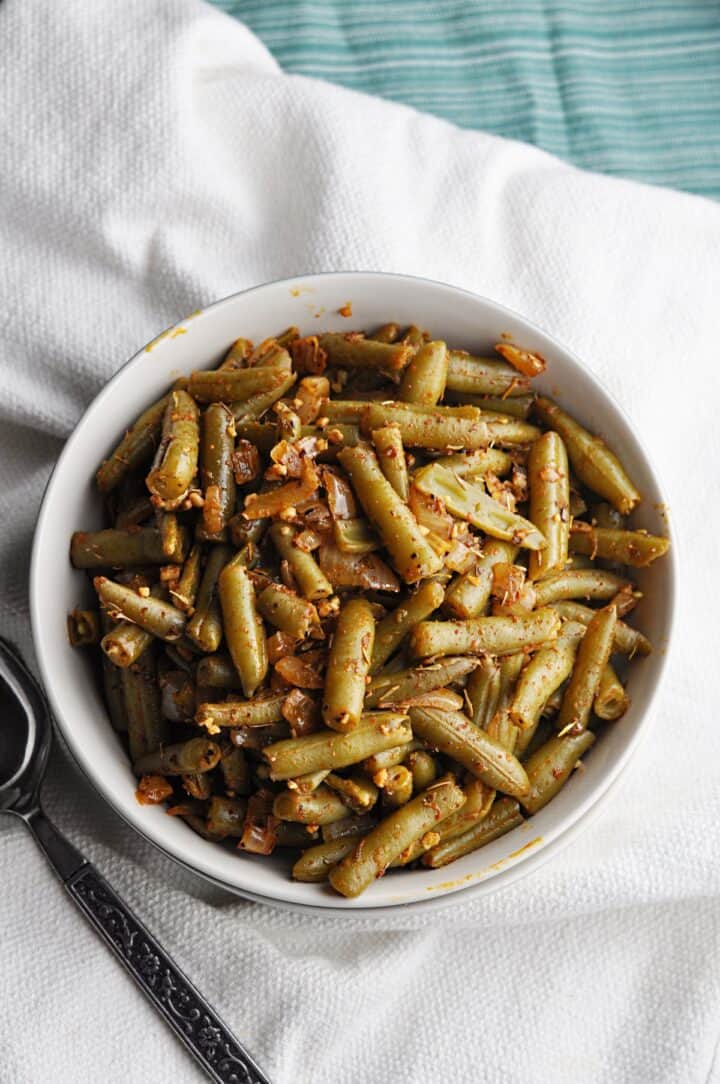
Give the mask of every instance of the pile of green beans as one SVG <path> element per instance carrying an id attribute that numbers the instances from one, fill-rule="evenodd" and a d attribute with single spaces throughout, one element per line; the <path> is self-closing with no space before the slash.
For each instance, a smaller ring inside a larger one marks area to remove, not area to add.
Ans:
<path id="1" fill-rule="evenodd" d="M 98 605 L 68 615 L 68 636 L 73 647 L 96 648 L 109 717 L 138 775 L 137 801 L 159 803 L 212 843 L 260 854 L 286 853 L 293 877 L 355 897 L 389 869 L 444 866 L 523 824 L 558 793 L 605 726 L 615 725 L 630 703 L 625 687 L 628 666 L 652 651 L 645 636 L 625 620 L 640 598 L 631 573 L 663 556 L 669 543 L 627 523 L 642 497 L 614 452 L 551 399 L 533 394 L 532 378 L 546 367 L 542 357 L 507 342 L 497 345 L 498 358 L 471 355 L 425 333 L 390 322 L 375 331 L 304 336 L 295 327 L 257 344 L 237 338 L 217 368 L 183 377 L 133 423 L 96 473 L 107 521 L 103 530 L 75 532 L 69 559 L 90 577 Z"/>

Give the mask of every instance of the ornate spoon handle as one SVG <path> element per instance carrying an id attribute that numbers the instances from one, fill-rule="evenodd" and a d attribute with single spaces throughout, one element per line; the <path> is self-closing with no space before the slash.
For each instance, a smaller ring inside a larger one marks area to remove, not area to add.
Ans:
<path id="1" fill-rule="evenodd" d="M 173 962 L 167 953 L 111 887 L 38 809 L 25 818 L 39 844 L 63 881 L 66 890 L 154 1006 L 211 1079 L 219 1084 L 270 1084 L 269 1079 L 185 975 Z"/>

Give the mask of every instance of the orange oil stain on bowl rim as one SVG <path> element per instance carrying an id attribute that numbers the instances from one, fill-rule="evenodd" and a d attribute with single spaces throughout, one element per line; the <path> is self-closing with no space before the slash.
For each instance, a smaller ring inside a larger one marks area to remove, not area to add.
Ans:
<path id="1" fill-rule="evenodd" d="M 473 881 L 482 879 L 490 872 L 496 872 L 529 850 L 543 843 L 543 836 L 538 836 L 504 858 L 497 862 L 492 864 L 477 872 L 468 874 L 464 877 L 427 887 L 426 891 L 448 891 L 460 887 Z"/>

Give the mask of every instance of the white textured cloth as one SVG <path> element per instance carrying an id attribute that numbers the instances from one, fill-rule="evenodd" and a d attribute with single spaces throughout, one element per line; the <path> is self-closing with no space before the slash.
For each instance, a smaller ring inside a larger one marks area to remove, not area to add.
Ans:
<path id="1" fill-rule="evenodd" d="M 122 825 L 56 751 L 46 789 L 47 810 L 143 917 L 279 1084 L 608 1082 L 618 1084 L 691 1084 L 720 1079 L 720 767 L 718 597 L 720 207 L 701 199 L 582 173 L 538 152 L 315 81 L 286 77 L 247 29 L 194 0 L 6 0 L 0 7 L 0 592 L 2 629 L 31 653 L 26 596 L 27 560 L 43 482 L 74 422 L 114 369 L 158 330 L 213 299 L 271 278 L 332 268 L 407 271 L 463 285 L 518 309 L 576 350 L 628 408 L 666 483 L 684 564 L 677 641 L 656 722 L 607 811 L 573 844 L 529 879 L 501 892 L 436 913 L 338 920 L 303 917 L 243 902 L 185 874 Z M 0 824 L 0 1075 L 3 1084 L 195 1080 L 201 1075 L 71 905 L 21 826 L 4 818 Z"/>

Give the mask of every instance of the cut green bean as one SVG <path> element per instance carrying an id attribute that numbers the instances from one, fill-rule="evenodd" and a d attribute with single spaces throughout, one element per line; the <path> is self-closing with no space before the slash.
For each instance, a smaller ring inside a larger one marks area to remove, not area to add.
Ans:
<path id="1" fill-rule="evenodd" d="M 204 371 L 192 372 L 187 382 L 187 392 L 198 402 L 204 403 L 221 402 L 235 405 L 256 395 L 270 392 L 277 389 L 280 384 L 287 380 L 287 372 L 273 367 L 256 367 L 244 369 Z"/>
<path id="2" fill-rule="evenodd" d="M 518 546 L 496 539 L 490 538 L 485 540 L 482 551 L 469 572 L 460 574 L 451 581 L 445 593 L 444 606 L 453 616 L 463 619 L 479 617 L 487 612 L 493 585 L 493 569 L 495 565 L 504 563 L 512 564 L 518 554 Z"/>
<path id="3" fill-rule="evenodd" d="M 97 486 L 104 495 L 111 491 L 131 472 L 144 465 L 152 456 L 160 440 L 163 419 L 169 397 L 165 396 L 145 410 L 127 432 L 107 460 L 102 463 L 96 475 Z"/>
<path id="4" fill-rule="evenodd" d="M 572 728 L 575 732 L 586 728 L 603 671 L 608 664 L 613 645 L 617 616 L 617 610 L 613 605 L 597 612 L 586 628 L 578 649 L 575 664 L 558 714 L 557 725 L 560 731 Z"/>
<path id="5" fill-rule="evenodd" d="M 100 642 L 101 634 L 100 616 L 97 610 L 81 610 L 76 608 L 68 615 L 67 624 L 68 639 L 72 647 L 90 646 Z"/>
<path id="6" fill-rule="evenodd" d="M 327 768 L 334 771 L 357 763 L 384 750 L 403 745 L 411 741 L 412 732 L 407 715 L 390 712 L 366 713 L 354 729 L 345 733 L 329 730 L 323 730 L 301 737 L 277 742 L 263 749 L 263 756 L 270 767 L 272 780 L 284 780 Z"/>
<path id="7" fill-rule="evenodd" d="M 322 710 L 324 723 L 333 729 L 344 732 L 356 727 L 362 714 L 368 673 L 374 644 L 375 624 L 371 606 L 364 599 L 353 599 L 346 603 L 340 611 L 330 650 L 325 681 Z"/>
<path id="8" fill-rule="evenodd" d="M 477 727 L 485 728 L 493 717 L 498 708 L 501 689 L 501 680 L 500 665 L 497 659 L 490 656 L 482 656 L 478 661 L 478 665 L 475 671 L 470 675 L 466 688 L 467 697 L 470 704 L 472 721 Z"/>
<path id="9" fill-rule="evenodd" d="M 410 509 L 398 495 L 382 473 L 373 450 L 367 446 L 359 445 L 340 452 L 338 458 L 348 474 L 358 497 L 366 513 L 377 529 L 397 571 L 406 583 L 414 583 L 439 571 L 444 563 L 428 543 Z"/>
<path id="10" fill-rule="evenodd" d="M 362 424 L 370 431 L 389 425 L 399 428 L 404 445 L 432 450 L 469 449 L 485 448 L 491 440 L 488 427 L 478 411 L 476 417 L 452 415 L 436 407 L 429 412 L 412 409 L 412 404 L 389 403 L 368 403 Z"/>
<path id="11" fill-rule="evenodd" d="M 273 805 L 273 814 L 280 819 L 293 821 L 305 824 L 318 825 L 328 824 L 345 818 L 348 814 L 348 808 L 337 793 L 325 785 L 321 785 L 309 795 L 290 790 L 283 791 L 276 795 Z"/>
<path id="12" fill-rule="evenodd" d="M 434 464 L 450 470 L 459 478 L 474 478 L 488 473 L 492 473 L 500 477 L 510 472 L 513 464 L 513 459 L 508 453 L 496 448 L 487 448 L 468 452 L 459 452 L 445 456 L 441 456 L 434 460 Z"/>
<path id="13" fill-rule="evenodd" d="M 528 478 L 530 493 L 529 517 L 542 534 L 547 543 L 544 549 L 530 555 L 528 569 L 529 578 L 535 580 L 563 570 L 567 561 L 570 524 L 570 511 L 569 468 L 566 450 L 561 437 L 552 430 L 541 436 L 531 447 L 528 463 Z"/>
<path id="14" fill-rule="evenodd" d="M 218 585 L 220 573 L 231 557 L 232 551 L 229 546 L 219 545 L 211 548 L 200 583 L 194 612 L 187 625 L 186 632 L 188 637 L 201 651 L 209 653 L 216 652 L 222 640 L 223 630 L 221 608 L 218 593 Z"/>
<path id="15" fill-rule="evenodd" d="M 408 596 L 398 607 L 379 622 L 376 628 L 372 659 L 369 673 L 374 676 L 381 670 L 389 658 L 398 648 L 408 634 L 422 621 L 433 613 L 443 601 L 444 591 L 440 583 L 429 581 L 420 585 L 414 594 Z"/>
<path id="16" fill-rule="evenodd" d="M 170 745 L 162 745 L 155 751 L 146 753 L 134 762 L 134 769 L 137 775 L 156 773 L 162 775 L 182 775 L 190 773 L 204 773 L 212 770 L 220 760 L 221 750 L 217 744 L 205 738 L 192 738 L 187 741 Z"/>
<path id="17" fill-rule="evenodd" d="M 429 745 L 458 762 L 488 786 L 517 797 L 527 793 L 528 785 L 525 771 L 519 761 L 498 742 L 472 723 L 465 715 L 459 712 L 444 712 L 431 709 L 411 708 L 410 715 L 413 731 Z"/>
<path id="18" fill-rule="evenodd" d="M 429 753 L 423 750 L 417 750 L 408 754 L 405 761 L 405 765 L 411 773 L 414 793 L 424 790 L 434 782 L 438 775 L 436 761 Z"/>
<path id="19" fill-rule="evenodd" d="M 110 528 L 94 532 L 74 532 L 71 542 L 70 560 L 76 569 L 98 569 L 102 568 L 127 569 L 152 565 L 162 565 L 172 563 L 181 563 L 184 559 L 186 547 L 186 536 L 184 532 L 177 534 L 177 546 L 169 551 L 164 548 L 161 532 L 156 528 L 129 527 L 120 529 Z"/>
<path id="20" fill-rule="evenodd" d="M 569 543 L 571 552 L 589 556 L 593 559 L 597 557 L 633 567 L 646 567 L 669 550 L 670 543 L 668 539 L 652 535 L 640 530 L 624 530 L 591 526 L 577 521 L 571 529 Z"/>
<path id="21" fill-rule="evenodd" d="M 460 680 L 473 671 L 478 664 L 477 660 L 465 657 L 446 658 L 430 664 L 403 670 L 391 675 L 381 675 L 372 679 L 368 687 L 365 701 L 366 707 L 379 708 L 401 706 L 421 694 L 445 687 Z"/>
<path id="22" fill-rule="evenodd" d="M 137 661 L 153 640 L 153 635 L 133 622 L 123 620 L 112 625 L 101 641 L 101 646 L 104 654 L 114 666 L 122 668 L 130 666 Z"/>
<path id="23" fill-rule="evenodd" d="M 378 798 L 378 788 L 372 781 L 359 772 L 355 772 L 346 778 L 332 772 L 326 775 L 325 783 L 340 795 L 347 806 L 356 814 L 364 814 L 374 807 Z"/>
<path id="24" fill-rule="evenodd" d="M 333 593 L 332 585 L 320 568 L 312 555 L 298 548 L 294 542 L 298 532 L 288 524 L 276 523 L 271 528 L 270 535 L 281 559 L 286 560 L 301 592 L 305 598 L 312 601 L 328 597 Z"/>
<path id="25" fill-rule="evenodd" d="M 233 747 L 223 752 L 219 767 L 227 794 L 231 796 L 249 794 L 252 790 L 249 767 L 242 748 Z"/>
<path id="26" fill-rule="evenodd" d="M 169 588 L 169 595 L 174 604 L 186 614 L 191 615 L 194 611 L 195 603 L 201 578 L 201 561 L 202 553 L 199 545 L 194 545 L 184 563 L 180 577 L 176 583 Z"/>
<path id="27" fill-rule="evenodd" d="M 366 339 L 356 334 L 329 333 L 319 337 L 319 345 L 326 353 L 329 366 L 344 369 L 378 369 L 391 373 L 402 371 L 412 356 L 412 348 L 404 344 L 391 344 L 372 339 Z"/>
<path id="28" fill-rule="evenodd" d="M 313 604 L 281 584 L 272 584 L 263 590 L 257 599 L 257 609 L 268 622 L 281 631 L 297 639 L 303 639 L 314 630 L 322 636 L 317 609 Z"/>
<path id="29" fill-rule="evenodd" d="M 130 757 L 134 762 L 143 756 L 156 751 L 165 737 L 166 725 L 162 717 L 160 695 L 157 683 L 156 659 L 152 648 L 143 653 L 135 664 L 122 670 L 122 682 Z"/>
<path id="30" fill-rule="evenodd" d="M 270 691 L 246 701 L 228 700 L 218 703 L 214 702 L 200 703 L 194 719 L 198 725 L 205 727 L 210 734 L 215 734 L 222 728 L 265 726 L 279 721 L 283 718 L 281 709 L 286 695 L 285 691 L 275 692 Z"/>
<path id="31" fill-rule="evenodd" d="M 444 394 L 448 367 L 448 352 L 446 344 L 441 341 L 433 341 L 420 346 L 405 369 L 398 393 L 399 399 L 408 402 L 414 402 L 430 406 L 437 404 Z"/>
<path id="32" fill-rule="evenodd" d="M 234 799 L 217 795 L 213 795 L 210 799 L 207 814 L 207 825 L 210 832 L 219 838 L 234 837 L 242 837 L 247 807 L 247 802 L 240 799 Z"/>
<path id="33" fill-rule="evenodd" d="M 533 753 L 525 763 L 529 784 L 529 790 L 526 795 L 520 797 L 523 807 L 533 815 L 546 805 L 563 787 L 579 760 L 589 749 L 595 741 L 595 734 L 586 730 L 576 734 L 570 733 L 553 737 Z"/>
<path id="34" fill-rule="evenodd" d="M 178 507 L 185 500 L 197 470 L 199 445 L 199 411 L 194 399 L 185 391 L 175 390 L 170 393 L 164 416 L 161 438 L 151 470 L 146 479 L 147 486 L 159 507 L 171 510 Z"/>
<path id="35" fill-rule="evenodd" d="M 446 385 L 450 391 L 493 396 L 508 397 L 528 394 L 530 382 L 507 363 L 494 358 L 476 357 L 462 351 L 450 350 L 449 355 Z"/>
<path id="36" fill-rule="evenodd" d="M 548 607 L 520 616 L 492 616 L 460 621 L 423 621 L 414 629 L 411 639 L 411 650 L 416 657 L 425 657 L 441 655 L 485 654 L 498 655 L 512 654 L 525 649 L 532 649 L 555 639 L 560 627 L 559 616 Z"/>
<path id="37" fill-rule="evenodd" d="M 377 536 L 372 530 L 367 521 L 361 517 L 356 517 L 351 519 L 334 519 L 333 524 L 333 533 L 336 546 L 341 552 L 361 556 L 379 550 L 381 544 Z"/>
<path id="38" fill-rule="evenodd" d="M 632 585 L 628 580 L 608 571 L 597 569 L 569 569 L 555 574 L 535 583 L 536 603 L 538 607 L 543 607 L 562 600 L 573 600 L 581 598 L 606 601 L 614 597 L 618 592 L 629 589 Z"/>
<path id="39" fill-rule="evenodd" d="M 606 721 L 615 721 L 625 713 L 629 705 L 629 698 L 616 672 L 609 662 L 602 671 L 594 699 L 593 708 L 595 714 L 600 718 Z"/>
<path id="40" fill-rule="evenodd" d="M 360 836 L 365 834 L 379 822 L 375 814 L 365 813 L 360 815 L 350 815 L 341 820 L 335 821 L 321 827 L 321 832 L 324 843 L 340 839 L 352 838 L 356 840 Z"/>
<path id="41" fill-rule="evenodd" d="M 267 644 L 264 627 L 256 608 L 255 592 L 241 553 L 222 568 L 218 581 L 218 593 L 221 605 L 226 640 L 229 651 L 241 679 L 245 696 L 250 698 L 265 678 L 268 668 Z"/>
<path id="42" fill-rule="evenodd" d="M 387 770 L 384 774 L 382 781 L 382 799 L 384 807 L 394 809 L 406 804 L 411 799 L 413 791 L 413 775 L 405 765 L 397 765 Z"/>
<path id="43" fill-rule="evenodd" d="M 497 397 L 452 391 L 448 391 L 446 397 L 449 402 L 458 402 L 472 404 L 485 411 L 502 413 L 523 419 L 527 419 L 535 400 L 535 396 L 531 394 L 519 395 L 512 397 Z"/>
<path id="44" fill-rule="evenodd" d="M 371 436 L 382 472 L 397 494 L 402 500 L 407 501 L 409 489 L 409 482 L 407 464 L 400 429 L 392 424 L 372 431 Z"/>
<path id="45" fill-rule="evenodd" d="M 327 880 L 330 872 L 338 863 L 356 847 L 356 837 L 347 837 L 319 844 L 306 850 L 293 866 L 292 875 L 295 880 L 308 883 L 319 883 Z"/>
<path id="46" fill-rule="evenodd" d="M 580 424 L 550 399 L 539 396 L 534 405 L 534 412 L 544 424 L 558 433 L 563 438 L 571 465 L 581 482 L 605 499 L 623 515 L 628 515 L 640 501 L 641 497 L 619 460 L 602 440 L 586 431 Z"/>
<path id="47" fill-rule="evenodd" d="M 105 698 L 111 723 L 114 729 L 119 732 L 128 732 L 128 719 L 123 686 L 122 670 L 113 664 L 103 651 L 102 656 L 102 676 Z M 106 614 L 100 613 L 101 631 L 107 633 L 113 625 Z"/>
<path id="48" fill-rule="evenodd" d="M 434 464 L 430 465 L 415 472 L 413 481 L 420 491 L 440 499 L 452 514 L 472 524 L 492 536 L 532 550 L 545 549 L 546 539 L 534 524 L 506 508 L 487 494 L 481 483 L 468 481 L 458 477 L 450 469 Z"/>
<path id="49" fill-rule="evenodd" d="M 171 642 L 179 640 L 185 630 L 186 618 L 183 613 L 167 602 L 150 594 L 146 596 L 140 594 L 131 588 L 102 577 L 95 577 L 93 584 L 100 600 L 105 609 L 119 620 L 125 620 L 133 622 L 157 638 Z"/>
<path id="50" fill-rule="evenodd" d="M 422 859 L 423 865 L 433 869 L 440 868 L 482 847 L 512 830 L 523 822 L 518 802 L 509 798 L 502 798 L 497 800 L 488 814 L 463 834 L 442 842 L 425 853 Z"/>
<path id="51" fill-rule="evenodd" d="M 537 652 L 520 675 L 510 709 L 513 722 L 524 730 L 536 727 L 546 702 L 554 691 L 559 688 L 572 672 L 579 644 L 584 635 L 584 626 L 577 622 L 566 622 L 555 642 Z"/>
<path id="52" fill-rule="evenodd" d="M 394 859 L 417 839 L 423 836 L 462 805 L 465 800 L 465 794 L 451 779 L 439 781 L 391 814 L 366 836 L 361 838 L 354 848 L 330 873 L 329 878 L 334 888 L 345 896 L 352 898 L 357 896 L 388 868 Z"/>
<path id="53" fill-rule="evenodd" d="M 202 526 L 199 536 L 205 541 L 224 541 L 227 536 L 227 525 L 235 510 L 236 486 L 232 458 L 235 446 L 235 423 L 231 411 L 221 403 L 211 403 L 204 413 L 202 420 L 201 462 L 201 477 L 204 502 L 202 510 Z"/>

